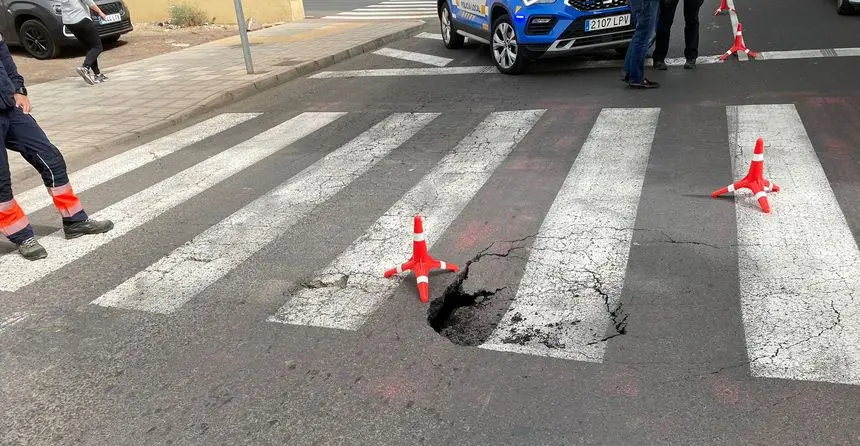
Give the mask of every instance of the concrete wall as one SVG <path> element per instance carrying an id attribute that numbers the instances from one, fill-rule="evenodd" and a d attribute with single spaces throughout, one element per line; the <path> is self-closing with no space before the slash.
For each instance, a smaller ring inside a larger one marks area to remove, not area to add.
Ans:
<path id="1" fill-rule="evenodd" d="M 149 22 L 166 21 L 169 17 L 170 6 L 176 4 L 187 4 L 194 5 L 202 9 L 210 20 L 214 17 L 217 24 L 236 24 L 236 18 L 234 0 L 124 0 L 131 12 L 133 21 Z M 252 17 L 257 21 L 264 23 L 287 22 L 302 20 L 304 16 L 303 0 L 242 0 L 243 9 L 246 20 Z"/>

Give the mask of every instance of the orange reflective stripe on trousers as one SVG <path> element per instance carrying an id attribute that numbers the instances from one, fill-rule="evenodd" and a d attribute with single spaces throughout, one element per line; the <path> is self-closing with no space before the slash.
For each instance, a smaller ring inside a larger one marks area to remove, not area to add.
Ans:
<path id="1" fill-rule="evenodd" d="M 74 193 L 70 183 L 59 187 L 48 188 L 49 192 L 53 199 L 54 204 L 57 209 L 64 218 L 68 218 L 73 216 L 83 210 L 82 206 L 79 199 Z"/>
<path id="2" fill-rule="evenodd" d="M 6 202 L 0 202 L 0 233 L 6 236 L 10 236 L 24 229 L 29 225 L 29 221 L 26 215 L 14 199 Z"/>

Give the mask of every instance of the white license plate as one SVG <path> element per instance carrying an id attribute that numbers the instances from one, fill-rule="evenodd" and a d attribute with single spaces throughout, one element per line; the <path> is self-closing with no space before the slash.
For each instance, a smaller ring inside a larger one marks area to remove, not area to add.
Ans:
<path id="1" fill-rule="evenodd" d="M 585 25 L 585 31 L 587 32 L 606 29 L 629 26 L 631 23 L 631 14 L 623 14 L 625 15 L 612 16 L 586 20 Z"/>
<path id="2" fill-rule="evenodd" d="M 104 18 L 99 17 L 99 23 L 102 24 L 118 22 L 121 20 L 121 15 L 117 13 L 113 14 L 106 15 L 106 18 L 102 19 Z"/>

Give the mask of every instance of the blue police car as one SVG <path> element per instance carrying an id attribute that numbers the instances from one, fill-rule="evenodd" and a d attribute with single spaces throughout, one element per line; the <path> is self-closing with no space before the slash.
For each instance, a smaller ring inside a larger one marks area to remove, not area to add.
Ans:
<path id="1" fill-rule="evenodd" d="M 633 35 L 634 26 L 627 0 L 439 0 L 438 6 L 442 36 L 445 46 L 450 49 L 462 48 L 465 37 L 489 45 L 493 61 L 500 72 L 507 74 L 517 74 L 522 72 L 532 60 L 597 49 L 614 49 L 623 55 Z"/>

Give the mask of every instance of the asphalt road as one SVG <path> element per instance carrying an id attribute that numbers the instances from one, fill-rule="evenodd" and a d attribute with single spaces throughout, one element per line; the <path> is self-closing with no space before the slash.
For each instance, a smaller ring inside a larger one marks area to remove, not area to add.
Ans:
<path id="1" fill-rule="evenodd" d="M 379 76 L 368 70 L 435 67 L 378 54 L 366 54 L 329 68 L 330 73 L 361 69 L 367 76 L 302 78 L 214 113 L 249 113 L 205 139 L 178 148 L 170 129 L 151 138 L 168 138 L 162 148 L 146 147 L 143 154 L 156 160 L 117 177 L 98 169 L 103 180 L 80 193 L 90 213 L 116 216 L 119 232 L 109 237 L 55 243 L 49 263 L 17 264 L 9 244 L 0 247 L 0 394 L 0 444 L 856 444 L 860 442 L 858 332 L 857 239 L 860 234 L 860 92 L 856 80 L 860 57 L 831 57 L 702 64 L 696 71 L 647 72 L 664 87 L 646 92 L 626 89 L 615 67 L 593 68 L 595 59 L 618 63 L 612 52 L 542 64 L 519 78 L 490 73 Z M 738 7 L 747 45 L 758 51 L 859 47 L 860 16 L 838 17 L 831 1 L 809 1 L 786 8 L 777 0 Z M 432 255 L 462 267 L 461 273 L 432 273 L 429 304 L 420 302 L 412 274 L 385 281 L 381 273 L 409 254 L 413 212 L 421 210 Z M 770 195 L 773 212 L 765 217 L 750 196 L 712 200 L 708 194 L 745 172 L 757 136 L 765 137 L 768 172 L 783 190 Z M 486 46 L 448 52 L 437 39 L 416 37 L 391 44 L 390 48 L 454 59 L 441 68 L 490 65 Z M 702 55 L 721 54 L 731 43 L 729 18 L 709 16 L 707 4 L 702 15 Z M 40 235 L 60 229 L 53 210 L 42 209 L 30 216 Z M 670 57 L 680 57 L 680 19 Z M 92 164 L 122 154 L 129 147 L 98 155 Z"/>

